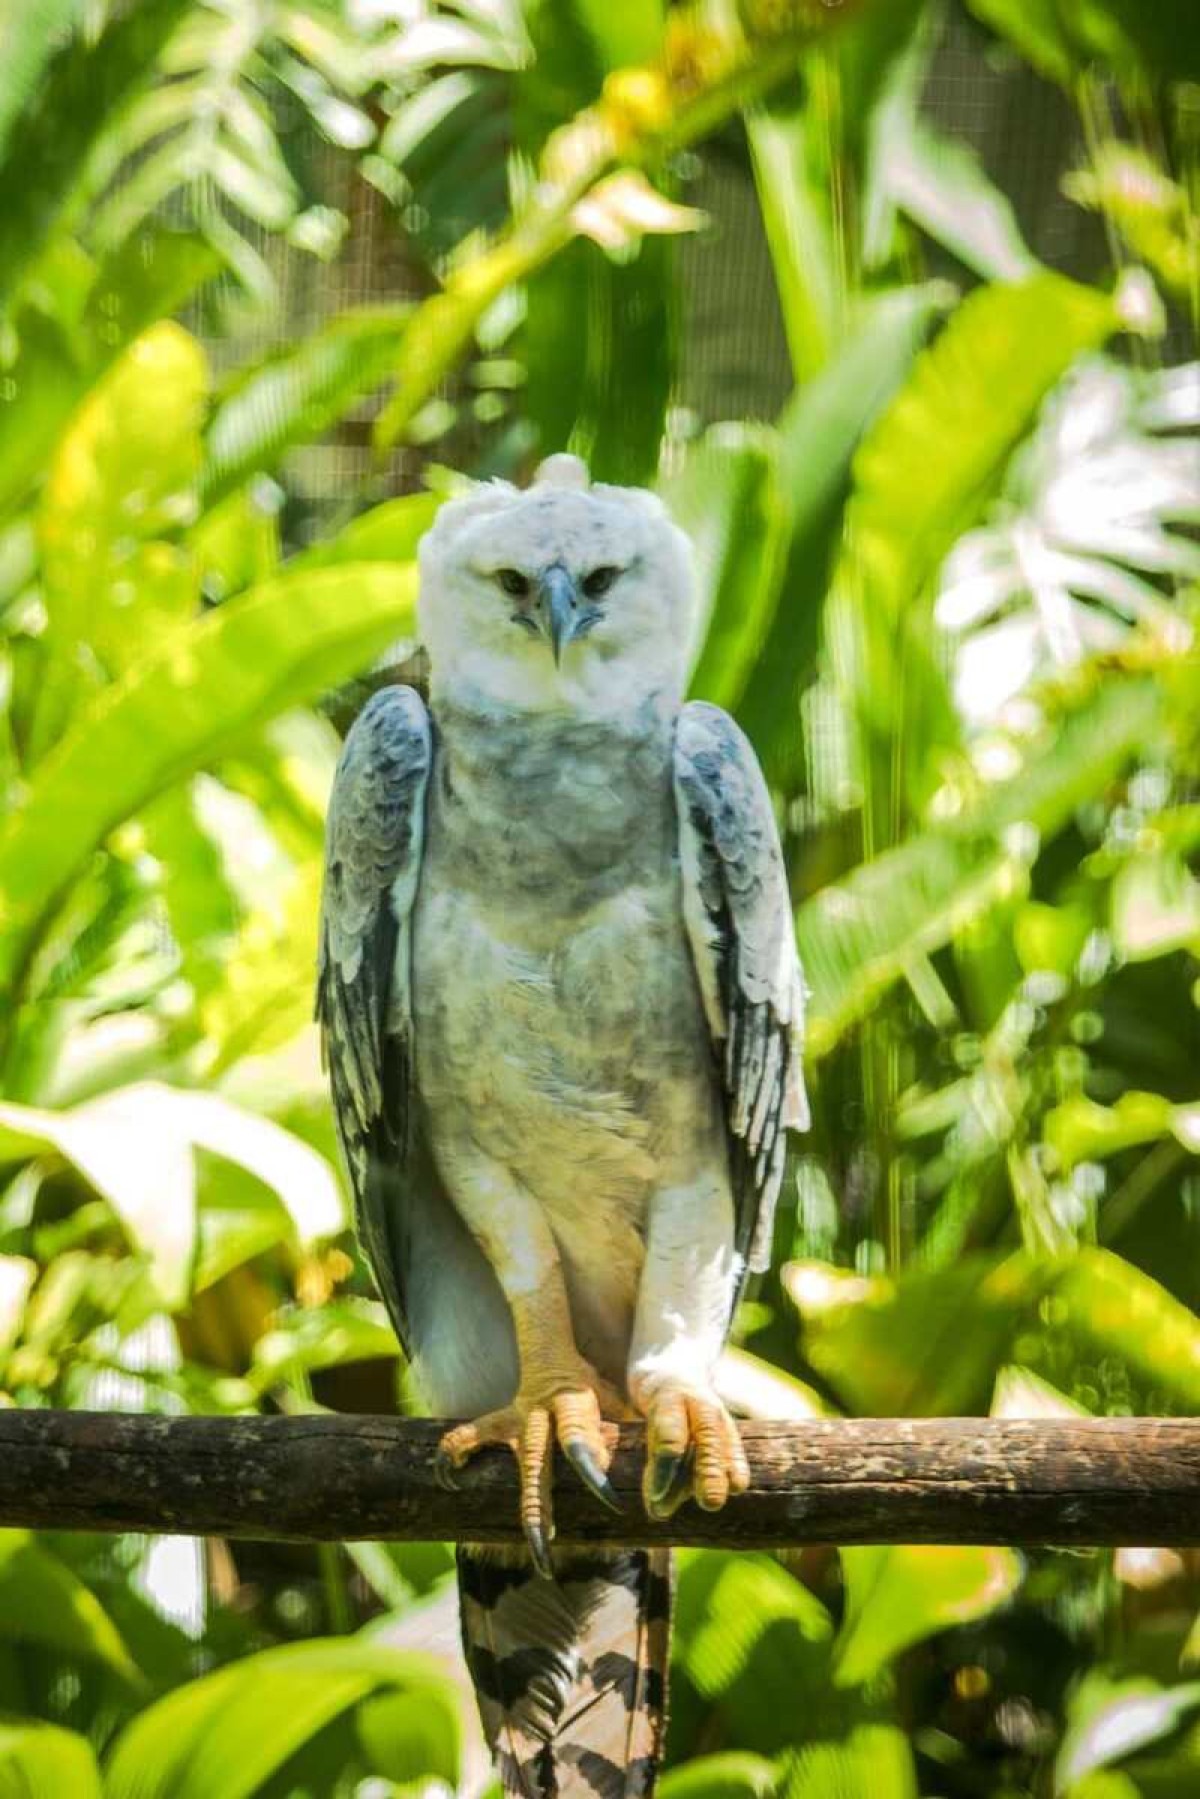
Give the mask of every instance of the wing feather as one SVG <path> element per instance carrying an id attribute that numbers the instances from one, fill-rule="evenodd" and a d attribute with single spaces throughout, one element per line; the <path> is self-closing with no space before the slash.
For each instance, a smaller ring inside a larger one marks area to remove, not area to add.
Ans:
<path id="1" fill-rule="evenodd" d="M 410 1188 L 414 1104 L 411 921 L 424 846 L 425 800 L 433 752 L 430 720 L 417 692 L 398 686 L 383 688 L 372 697 L 349 732 L 337 767 L 327 820 L 325 875 L 321 909 L 316 1010 L 331 1082 L 336 1123 L 354 1195 L 359 1232 L 402 1344 L 411 1350 L 405 1297 L 408 1269 L 405 1197 Z"/>
<path id="2" fill-rule="evenodd" d="M 783 1174 L 786 1129 L 805 1129 L 810 1121 L 802 1074 L 804 984 L 797 954 L 785 872 L 770 799 L 751 745 L 731 718 L 714 706 L 696 701 L 683 707 L 676 732 L 674 765 L 685 918 L 713 1045 L 723 1076 L 736 1214 L 736 1247 L 751 1268 L 761 1269 L 769 1263 L 774 1210 Z"/>

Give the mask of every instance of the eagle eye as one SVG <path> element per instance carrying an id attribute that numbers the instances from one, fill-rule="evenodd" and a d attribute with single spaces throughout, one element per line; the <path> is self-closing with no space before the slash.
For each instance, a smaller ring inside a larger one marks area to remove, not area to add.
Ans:
<path id="1" fill-rule="evenodd" d="M 610 589 L 618 577 L 620 570 L 614 566 L 605 565 L 596 568 L 584 577 L 581 584 L 584 592 L 588 597 L 594 598 L 604 594 Z"/>
<path id="2" fill-rule="evenodd" d="M 530 592 L 530 582 L 528 577 L 514 568 L 502 568 L 496 572 L 496 578 L 504 593 L 514 597 L 524 597 Z"/>

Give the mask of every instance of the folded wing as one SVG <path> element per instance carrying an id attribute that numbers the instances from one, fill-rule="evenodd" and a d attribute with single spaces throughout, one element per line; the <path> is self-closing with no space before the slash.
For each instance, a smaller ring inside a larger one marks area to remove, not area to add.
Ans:
<path id="1" fill-rule="evenodd" d="M 802 1074 L 804 984 L 796 949 L 791 907 L 776 825 L 767 788 L 751 745 L 731 717 L 706 702 L 691 702 L 682 709 L 676 732 L 674 768 L 685 919 L 712 1040 L 722 1073 L 736 1214 L 736 1248 L 751 1269 L 769 1265 L 774 1210 L 782 1179 L 786 1129 L 805 1129 L 810 1121 Z"/>

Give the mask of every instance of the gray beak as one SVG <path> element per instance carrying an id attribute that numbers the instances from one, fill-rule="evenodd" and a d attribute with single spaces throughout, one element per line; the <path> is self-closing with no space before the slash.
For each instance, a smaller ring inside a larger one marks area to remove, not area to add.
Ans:
<path id="1" fill-rule="evenodd" d="M 578 591 L 573 578 L 563 564 L 555 564 L 548 567 L 538 581 L 536 614 L 540 628 L 549 639 L 556 665 L 560 664 L 564 648 L 570 641 L 578 626 L 580 616 Z"/>

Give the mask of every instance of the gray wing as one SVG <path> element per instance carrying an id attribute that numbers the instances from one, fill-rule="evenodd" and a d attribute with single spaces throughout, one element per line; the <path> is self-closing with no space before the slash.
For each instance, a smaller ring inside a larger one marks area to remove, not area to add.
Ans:
<path id="1" fill-rule="evenodd" d="M 769 1266 L 774 1210 L 783 1174 L 786 1129 L 807 1129 L 809 1115 L 802 1074 L 804 983 L 796 950 L 793 920 L 776 825 L 767 789 L 751 745 L 734 721 L 713 705 L 693 701 L 682 708 L 676 731 L 674 765 L 685 920 L 708 1022 L 723 1077 L 736 1217 L 736 1247 L 751 1269 Z"/>
<path id="2" fill-rule="evenodd" d="M 327 820 L 325 875 L 321 909 L 316 1012 L 330 1077 L 337 1127 L 354 1194 L 359 1234 L 403 1346 L 411 1350 L 405 1287 L 409 1263 L 406 1207 L 412 1183 L 414 1085 L 411 962 L 411 919 L 423 852 L 426 790 L 432 759 L 431 724 L 423 701 L 412 688 L 386 687 L 372 696 L 348 734 L 336 773 Z"/>

